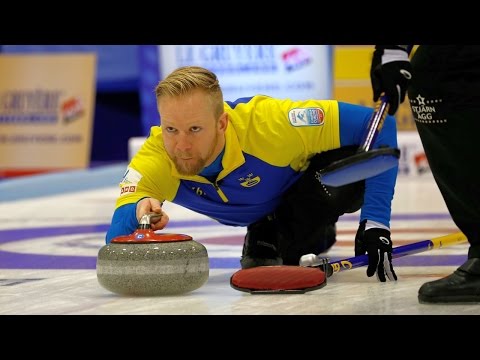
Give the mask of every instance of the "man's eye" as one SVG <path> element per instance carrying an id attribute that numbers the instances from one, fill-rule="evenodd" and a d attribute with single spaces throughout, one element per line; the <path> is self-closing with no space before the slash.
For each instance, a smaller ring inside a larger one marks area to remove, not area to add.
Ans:
<path id="1" fill-rule="evenodd" d="M 191 131 L 195 133 L 196 132 L 198 132 L 202 129 L 199 127 L 193 127 L 192 126 Z"/>
<path id="2" fill-rule="evenodd" d="M 167 127 L 165 130 L 170 133 L 172 133 L 176 131 L 176 129 L 171 127 Z"/>

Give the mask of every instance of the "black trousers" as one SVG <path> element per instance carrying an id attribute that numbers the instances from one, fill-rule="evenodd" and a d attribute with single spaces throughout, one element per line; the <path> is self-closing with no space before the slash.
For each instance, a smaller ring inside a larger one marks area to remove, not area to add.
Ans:
<path id="1" fill-rule="evenodd" d="M 276 244 L 285 265 L 298 265 L 301 256 L 310 253 L 318 254 L 330 248 L 336 242 L 336 229 L 335 225 L 341 215 L 359 210 L 363 203 L 365 187 L 365 180 L 338 187 L 325 186 L 317 180 L 316 172 L 333 162 L 355 154 L 358 146 L 349 146 L 318 154 L 313 157 L 308 168 L 299 180 L 284 194 L 282 202 L 276 210 L 273 217 L 269 217 L 269 221 L 263 220 L 264 226 L 269 227 L 269 231 L 274 233 Z"/>
<path id="2" fill-rule="evenodd" d="M 478 145 L 480 138 L 480 46 L 452 46 L 420 46 L 412 59 L 413 77 L 408 92 L 411 108 L 422 143 L 432 172 L 454 222 L 470 241 L 469 258 L 480 258 L 480 169 L 480 153 Z"/>

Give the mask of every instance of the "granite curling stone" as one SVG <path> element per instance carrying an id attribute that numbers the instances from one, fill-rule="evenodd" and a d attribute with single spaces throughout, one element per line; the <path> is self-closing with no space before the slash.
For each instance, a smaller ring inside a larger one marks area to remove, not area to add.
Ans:
<path id="1" fill-rule="evenodd" d="M 164 233 L 156 234 L 151 228 L 151 219 L 162 215 L 154 213 L 148 213 L 143 216 L 136 231 L 132 235 L 115 237 L 110 244 L 105 245 L 99 250 L 96 267 L 98 281 L 102 287 L 117 294 L 133 296 L 153 296 L 181 294 L 195 290 L 205 284 L 209 276 L 209 265 L 208 254 L 205 246 L 195 241 L 189 235 Z"/>

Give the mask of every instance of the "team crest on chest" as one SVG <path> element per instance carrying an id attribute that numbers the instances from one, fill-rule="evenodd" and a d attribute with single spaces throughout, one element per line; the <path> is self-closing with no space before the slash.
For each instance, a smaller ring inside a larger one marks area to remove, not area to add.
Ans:
<path id="1" fill-rule="evenodd" d="M 249 173 L 247 176 L 239 178 L 238 180 L 240 181 L 241 186 L 249 188 L 250 187 L 252 187 L 258 184 L 261 180 L 260 176 L 254 176 L 254 174 L 253 173 Z"/>

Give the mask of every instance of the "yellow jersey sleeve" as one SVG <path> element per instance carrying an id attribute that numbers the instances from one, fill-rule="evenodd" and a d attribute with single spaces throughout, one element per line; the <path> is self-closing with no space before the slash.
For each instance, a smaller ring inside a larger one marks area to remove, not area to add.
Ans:
<path id="1" fill-rule="evenodd" d="M 129 203 L 135 203 L 145 197 L 153 197 L 161 201 L 173 199 L 177 191 L 179 184 L 179 180 L 171 176 L 173 165 L 167 154 L 163 145 L 162 133 L 161 126 L 152 127 L 150 135 L 143 145 L 131 161 L 123 178 L 119 185 L 120 187 L 120 195 L 116 203 L 116 208 Z"/>

